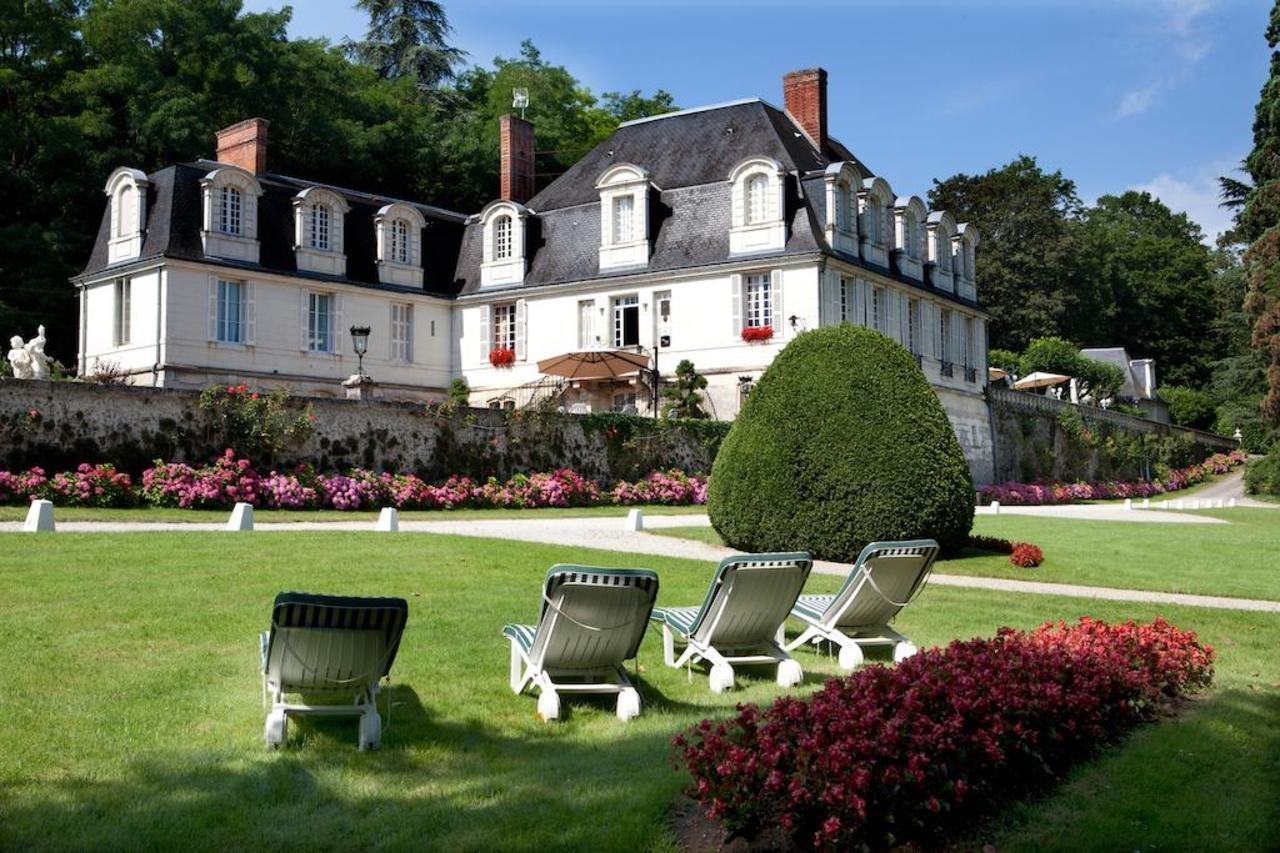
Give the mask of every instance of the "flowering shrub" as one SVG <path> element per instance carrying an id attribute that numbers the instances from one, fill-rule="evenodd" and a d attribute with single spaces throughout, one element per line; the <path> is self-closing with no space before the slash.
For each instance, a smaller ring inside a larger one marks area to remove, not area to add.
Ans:
<path id="1" fill-rule="evenodd" d="M 241 501 L 257 505 L 259 478 L 247 459 L 237 459 L 233 449 L 228 449 L 214 463 L 197 469 L 183 463 L 163 463 L 157 460 L 156 466 L 143 472 L 143 497 L 149 503 L 156 506 L 187 508 L 227 508 Z"/>
<path id="2" fill-rule="evenodd" d="M 742 340 L 749 343 L 760 342 L 770 340 L 774 334 L 774 328 L 770 325 L 762 325 L 764 326 L 748 327 L 743 328 L 741 335 Z"/>
<path id="3" fill-rule="evenodd" d="M 490 350 L 489 359 L 492 366 L 497 367 L 508 367 L 514 364 L 516 357 L 516 353 L 514 349 L 506 347 L 496 347 Z"/>
<path id="4" fill-rule="evenodd" d="M 200 395 L 199 406 L 209 416 L 224 445 L 237 448 L 245 455 L 260 462 L 268 462 L 279 450 L 303 442 L 311 434 L 315 417 L 309 404 L 299 409 L 291 406 L 289 392 L 280 388 L 267 393 L 251 391 L 246 384 L 208 387 Z"/>
<path id="5" fill-rule="evenodd" d="M 707 482 L 705 477 L 687 475 L 676 469 L 666 471 L 654 471 L 643 479 L 633 483 L 619 482 L 610 493 L 611 502 L 615 504 L 665 504 L 669 505 L 706 504 Z"/>
<path id="6" fill-rule="evenodd" d="M 1243 450 L 1238 450 L 1228 453 L 1215 454 L 1202 462 L 1185 468 L 1172 470 L 1155 480 L 1147 481 L 1112 481 L 1068 484 L 1058 483 L 1009 483 L 984 486 L 979 493 L 979 503 L 984 504 L 998 502 L 1004 505 L 1036 505 L 1073 503 L 1078 501 L 1135 498 L 1146 498 L 1196 485 L 1214 475 L 1225 473 L 1243 464 L 1248 456 Z"/>
<path id="7" fill-rule="evenodd" d="M 62 505 L 88 507 L 118 507 L 127 506 L 133 502 L 134 496 L 132 479 L 128 474 L 117 472 L 111 464 L 90 465 L 83 462 L 74 472 L 58 473 L 47 483 L 44 496 Z"/>
<path id="8" fill-rule="evenodd" d="M 1077 624 L 1049 623 L 1029 633 L 1002 628 L 994 638 L 960 641 L 922 652 L 893 667 L 872 666 L 846 677 L 833 679 L 809 699 L 783 697 L 766 708 L 739 706 L 738 716 L 719 723 L 706 719 L 675 739 L 676 763 L 687 768 L 693 778 L 687 792 L 731 831 L 751 837 L 768 827 L 779 826 L 800 844 L 826 848 L 878 849 L 908 845 L 933 846 L 964 822 L 1009 798 L 1052 783 L 1072 764 L 1155 716 L 1160 701 L 1185 696 L 1210 684 L 1213 673 L 1213 649 L 1161 619 L 1149 624 L 1110 625 L 1084 617 Z"/>
<path id="9" fill-rule="evenodd" d="M 968 539 L 967 543 L 970 548 L 998 553 L 1011 554 L 1014 549 L 1014 544 L 1009 540 L 997 537 L 993 537 L 977 535 L 970 535 Z"/>
<path id="10" fill-rule="evenodd" d="M 1010 563 L 1021 568 L 1036 568 L 1043 562 L 1044 556 L 1040 548 L 1030 543 L 1021 542 L 1013 544 L 1010 554 Z"/>
<path id="11" fill-rule="evenodd" d="M 15 473 L 0 470 L 0 504 L 11 503 L 26 503 L 44 495 L 47 481 L 44 470 L 38 467 L 34 467 L 25 472 Z"/>
<path id="12" fill-rule="evenodd" d="M 599 488 L 570 469 L 560 469 L 552 473 L 518 474 L 504 484 L 491 477 L 479 490 L 477 497 L 482 505 L 502 507 L 561 507 L 593 505 L 600 502 Z"/>

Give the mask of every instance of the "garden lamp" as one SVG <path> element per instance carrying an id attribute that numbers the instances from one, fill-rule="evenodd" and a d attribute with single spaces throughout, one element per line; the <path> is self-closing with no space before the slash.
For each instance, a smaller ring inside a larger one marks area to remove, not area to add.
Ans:
<path id="1" fill-rule="evenodd" d="M 350 327 L 350 333 L 352 337 L 353 348 L 358 357 L 358 375 L 363 376 L 363 358 L 367 351 L 368 344 L 368 340 L 371 330 L 370 326 L 353 326 Z"/>

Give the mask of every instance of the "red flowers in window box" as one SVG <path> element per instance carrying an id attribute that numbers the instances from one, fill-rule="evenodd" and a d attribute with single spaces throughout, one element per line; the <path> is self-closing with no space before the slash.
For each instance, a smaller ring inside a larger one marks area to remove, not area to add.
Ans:
<path id="1" fill-rule="evenodd" d="M 744 342 L 751 343 L 762 342 L 770 340 L 774 334 L 774 328 L 770 325 L 762 325 L 764 326 L 747 327 L 742 330 L 741 335 Z"/>
<path id="2" fill-rule="evenodd" d="M 1023 568 L 1032 568 L 1037 567 L 1042 563 L 1044 556 L 1040 548 L 1030 543 L 1020 542 L 1014 544 L 1010 557 L 1010 561 L 1013 565 Z"/>
<path id="3" fill-rule="evenodd" d="M 514 362 L 516 358 L 516 353 L 514 349 L 506 347 L 494 347 L 489 354 L 489 359 L 492 366 L 497 367 L 510 367 Z"/>

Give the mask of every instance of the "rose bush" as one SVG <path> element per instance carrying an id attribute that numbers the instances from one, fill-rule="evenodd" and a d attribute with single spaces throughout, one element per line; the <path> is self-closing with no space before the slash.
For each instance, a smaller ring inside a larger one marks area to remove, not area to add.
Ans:
<path id="1" fill-rule="evenodd" d="M 1214 475 L 1226 473 L 1245 463 L 1248 455 L 1243 451 L 1238 450 L 1228 453 L 1214 454 L 1202 462 L 1185 468 L 1171 470 L 1155 480 L 1143 481 L 1108 481 L 1084 483 L 1008 483 L 984 486 L 979 491 L 979 502 L 984 505 L 996 502 L 1006 505 L 1037 505 L 1074 503 L 1079 501 L 1133 498 L 1146 498 L 1182 489 L 1200 483 Z"/>
<path id="2" fill-rule="evenodd" d="M 738 715 L 721 723 L 706 719 L 675 739 L 675 763 L 691 774 L 688 793 L 731 832 L 752 837 L 769 827 L 779 826 L 800 845 L 828 849 L 880 849 L 906 845 L 935 846 L 952 832 L 1007 799 L 1053 783 L 1071 765 L 1152 718 L 1162 702 L 1206 687 L 1213 678 L 1213 649 L 1164 621 L 1110 625 L 1084 617 L 1077 624 L 1049 623 L 1029 633 L 1002 628 L 995 637 L 952 642 L 947 648 L 926 650 L 893 667 L 873 666 L 834 680 L 808 699 L 782 697 L 766 708 L 740 705 Z"/>

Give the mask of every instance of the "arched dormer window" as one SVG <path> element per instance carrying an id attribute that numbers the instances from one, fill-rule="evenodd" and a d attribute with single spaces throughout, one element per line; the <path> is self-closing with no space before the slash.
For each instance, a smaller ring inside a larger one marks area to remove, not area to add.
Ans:
<path id="1" fill-rule="evenodd" d="M 374 216 L 376 254 L 379 280 L 384 283 L 418 286 L 423 284 L 422 269 L 421 231 L 426 225 L 425 217 L 414 207 L 406 203 L 398 202 L 381 207 Z"/>
<path id="2" fill-rule="evenodd" d="M 955 264 L 958 281 L 957 289 L 960 297 L 977 301 L 976 282 L 976 249 L 980 241 L 980 235 L 975 225 L 964 223 L 958 226 L 955 242 Z"/>
<path id="3" fill-rule="evenodd" d="M 945 211 L 934 211 L 928 215 L 926 227 L 928 239 L 929 262 L 933 265 L 930 269 L 930 284 L 947 292 L 954 292 L 952 243 L 956 230 L 954 219 Z"/>
<path id="4" fill-rule="evenodd" d="M 478 224 L 482 232 L 483 248 L 483 260 L 481 266 L 481 285 L 519 284 L 523 281 L 525 270 L 525 234 L 528 209 L 518 203 L 501 199 L 490 204 L 480 213 Z"/>
<path id="5" fill-rule="evenodd" d="M 826 232 L 828 243 L 833 249 L 855 256 L 859 255 L 857 211 L 857 191 L 863 181 L 863 174 L 853 162 L 836 162 L 827 167 L 824 178 L 826 194 Z"/>
<path id="6" fill-rule="evenodd" d="M 109 200 L 109 220 L 108 264 L 139 257 L 141 251 L 147 217 L 146 196 L 149 182 L 145 174 L 139 170 L 122 167 L 114 170 L 103 189 Z"/>
<path id="7" fill-rule="evenodd" d="M 346 275 L 346 257 L 344 249 L 344 216 L 350 209 L 344 198 L 334 191 L 321 187 L 308 187 L 293 198 L 295 226 L 294 244 L 298 269 L 340 276 Z"/>
<path id="8" fill-rule="evenodd" d="M 257 263 L 259 258 L 257 219 L 258 200 L 263 191 L 254 174 L 235 166 L 223 165 L 208 174 L 201 180 L 203 208 L 202 239 L 206 255 Z"/>
<path id="9" fill-rule="evenodd" d="M 864 179 L 859 196 L 859 208 L 862 257 L 869 262 L 882 266 L 888 266 L 888 247 L 886 238 L 889 212 L 892 206 L 893 194 L 888 184 L 883 178 L 872 177 Z"/>
<path id="10" fill-rule="evenodd" d="M 784 192 L 785 188 L 785 173 L 780 164 L 770 158 L 758 157 L 743 161 L 733 169 L 730 175 L 732 213 L 730 235 L 730 254 L 749 253 L 767 251 L 779 251 L 784 248 L 786 237 Z"/>
<path id="11" fill-rule="evenodd" d="M 601 223 L 601 243 L 599 251 L 599 266 L 601 270 L 647 265 L 649 258 L 648 200 L 651 184 L 646 169 L 627 163 L 612 166 L 604 172 L 596 184 L 600 197 Z"/>
<path id="12" fill-rule="evenodd" d="M 897 198 L 894 204 L 894 259 L 897 270 L 903 275 L 918 280 L 923 280 L 923 260 L 925 252 L 923 244 L 923 222 L 928 212 L 922 200 L 916 196 Z"/>

